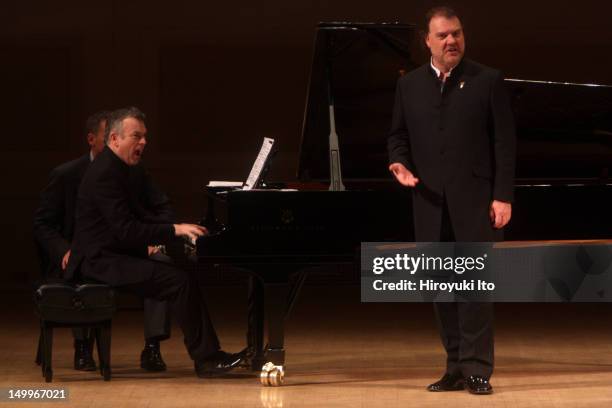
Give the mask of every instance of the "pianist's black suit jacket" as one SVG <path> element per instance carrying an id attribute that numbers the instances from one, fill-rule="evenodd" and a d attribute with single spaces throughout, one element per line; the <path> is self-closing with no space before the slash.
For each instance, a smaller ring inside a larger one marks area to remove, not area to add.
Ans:
<path id="1" fill-rule="evenodd" d="M 106 146 L 91 164 L 81 183 L 77 197 L 75 229 L 71 256 L 66 272 L 66 279 L 72 279 L 79 269 L 83 276 L 117 286 L 145 281 L 150 278 L 154 262 L 148 260 L 147 246 L 171 243 L 174 239 L 173 216 L 162 194 L 156 191 L 148 198 L 149 202 L 143 200 L 154 188 L 143 171 L 136 167 L 128 166 Z"/>
<path id="2" fill-rule="evenodd" d="M 416 240 L 421 241 L 439 241 L 443 199 L 447 203 L 449 214 L 457 241 L 493 241 L 501 238 L 501 231 L 494 230 L 491 226 L 488 213 L 490 202 L 494 199 L 511 203 L 513 199 L 513 184 L 516 146 L 514 121 L 501 72 L 464 58 L 461 63 L 453 70 L 441 94 L 440 83 L 429 63 L 405 75 L 398 80 L 392 124 L 388 144 L 390 163 L 398 162 L 403 164 L 421 180 L 413 190 L 413 202 Z"/>
<path id="3" fill-rule="evenodd" d="M 41 193 L 40 204 L 34 215 L 34 235 L 37 245 L 41 262 L 41 268 L 45 278 L 54 277 L 59 277 L 61 269 L 61 262 L 65 254 L 70 248 L 74 232 L 74 220 L 77 192 L 82 178 L 90 164 L 90 158 L 88 154 L 79 158 L 60 165 L 51 172 L 48 183 Z"/>

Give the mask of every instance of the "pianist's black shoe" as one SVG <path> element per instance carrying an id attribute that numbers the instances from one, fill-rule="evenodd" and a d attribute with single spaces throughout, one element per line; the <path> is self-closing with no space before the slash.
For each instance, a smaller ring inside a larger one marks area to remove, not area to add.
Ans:
<path id="1" fill-rule="evenodd" d="M 256 356 L 256 352 L 254 347 L 252 346 L 248 346 L 242 350 L 237 354 L 241 356 L 242 356 L 242 360 L 239 364 L 240 369 L 241 368 L 249 369 L 252 367 L 253 361 L 253 360 Z"/>
<path id="2" fill-rule="evenodd" d="M 92 356 L 93 341 L 88 339 L 84 340 L 80 340 L 74 339 L 74 369 L 82 371 L 96 371 L 96 364 Z"/>
<path id="3" fill-rule="evenodd" d="M 242 353 L 231 354 L 220 350 L 213 355 L 201 361 L 195 361 L 195 370 L 198 377 L 203 378 L 220 376 L 239 366 L 244 357 Z"/>
<path id="4" fill-rule="evenodd" d="M 493 394 L 493 389 L 488 379 L 478 376 L 471 376 L 467 378 L 465 382 L 467 386 L 469 392 L 473 394 L 482 395 Z"/>
<path id="5" fill-rule="evenodd" d="M 166 365 L 162 358 L 160 350 L 159 342 L 146 342 L 140 358 L 141 363 L 140 364 L 142 369 L 152 372 L 160 372 L 166 370 Z"/>
<path id="6" fill-rule="evenodd" d="M 463 390 L 465 382 L 461 375 L 445 373 L 443 377 L 438 381 L 428 386 L 427 390 L 431 392 L 456 391 Z"/>

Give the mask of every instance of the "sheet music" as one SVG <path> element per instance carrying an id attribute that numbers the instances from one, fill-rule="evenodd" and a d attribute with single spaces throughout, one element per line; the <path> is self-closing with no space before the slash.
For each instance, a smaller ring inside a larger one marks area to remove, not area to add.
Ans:
<path id="1" fill-rule="evenodd" d="M 211 187 L 216 187 L 235 188 L 239 188 L 243 186 L 243 182 L 235 181 L 209 181 L 208 185 L 206 186 Z"/>
<path id="2" fill-rule="evenodd" d="M 261 148 L 253 166 L 246 182 L 244 185 L 243 190 L 250 190 L 256 187 L 268 158 L 272 149 L 274 143 L 274 139 L 268 138 L 264 138 Z"/>

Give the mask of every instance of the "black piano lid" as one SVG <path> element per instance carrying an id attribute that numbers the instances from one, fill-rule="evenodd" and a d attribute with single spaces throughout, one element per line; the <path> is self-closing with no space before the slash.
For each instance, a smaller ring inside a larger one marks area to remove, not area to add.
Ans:
<path id="1" fill-rule="evenodd" d="M 335 104 L 336 129 L 339 137 L 343 176 L 345 180 L 388 178 L 386 144 L 386 137 L 388 132 L 396 82 L 401 70 L 408 71 L 416 66 L 411 57 L 410 49 L 415 32 L 415 26 L 411 24 L 391 23 L 365 23 L 332 22 L 319 24 L 316 31 L 314 51 L 305 111 L 299 157 L 298 176 L 300 180 L 329 181 L 329 113 L 327 75 L 331 72 L 331 89 Z"/>
<path id="2" fill-rule="evenodd" d="M 518 139 L 517 154 L 517 184 L 526 183 L 610 183 L 609 169 L 612 165 L 612 86 L 592 84 L 512 79 L 505 79 L 511 100 L 516 121 Z"/>
<path id="3" fill-rule="evenodd" d="M 328 148 L 329 124 L 327 81 L 328 66 L 331 74 L 331 91 L 335 105 L 336 129 L 339 136 L 342 171 L 345 180 L 375 180 L 388 179 L 386 141 L 391 119 L 396 82 L 402 70 L 408 71 L 416 67 L 410 52 L 416 32 L 414 25 L 397 23 L 361 23 L 334 22 L 319 24 L 316 31 L 314 51 L 299 154 L 298 179 L 303 180 L 329 181 L 329 167 Z M 610 183 L 609 169 L 612 165 L 612 87 L 605 85 L 507 79 L 506 82 L 516 119 L 518 143 L 517 160 L 517 184 L 544 183 L 558 184 L 573 183 Z"/>

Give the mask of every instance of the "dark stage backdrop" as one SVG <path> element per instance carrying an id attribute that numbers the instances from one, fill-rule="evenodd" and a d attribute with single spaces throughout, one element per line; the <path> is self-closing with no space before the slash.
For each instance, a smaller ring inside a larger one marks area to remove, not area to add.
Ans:
<path id="1" fill-rule="evenodd" d="M 289 181 L 294 178 L 311 57 L 315 23 L 325 20 L 420 22 L 424 11 L 435 3 L 429 1 L 389 0 L 369 1 L 271 0 L 263 2 L 232 1 L 228 2 L 197 1 L 91 0 L 87 1 L 9 0 L 0 4 L 0 92 L 2 144 L 0 155 L 0 192 L 2 205 L 0 244 L 3 259 L 0 278 L 2 288 L 23 286 L 38 270 L 32 239 L 32 214 L 50 169 L 85 152 L 83 123 L 88 114 L 97 110 L 136 104 L 147 113 L 150 136 L 145 163 L 174 202 L 183 219 L 194 221 L 204 214 L 202 188 L 209 179 L 244 179 L 263 136 L 276 138 L 280 149 L 270 178 Z M 556 1 L 519 0 L 510 2 L 463 1 L 454 4 L 463 14 L 467 32 L 467 54 L 477 61 L 502 69 L 509 77 L 612 84 L 612 32 L 609 28 L 612 8 L 606 1 L 584 1 L 567 4 Z M 423 51 L 415 58 L 424 61 Z"/>

